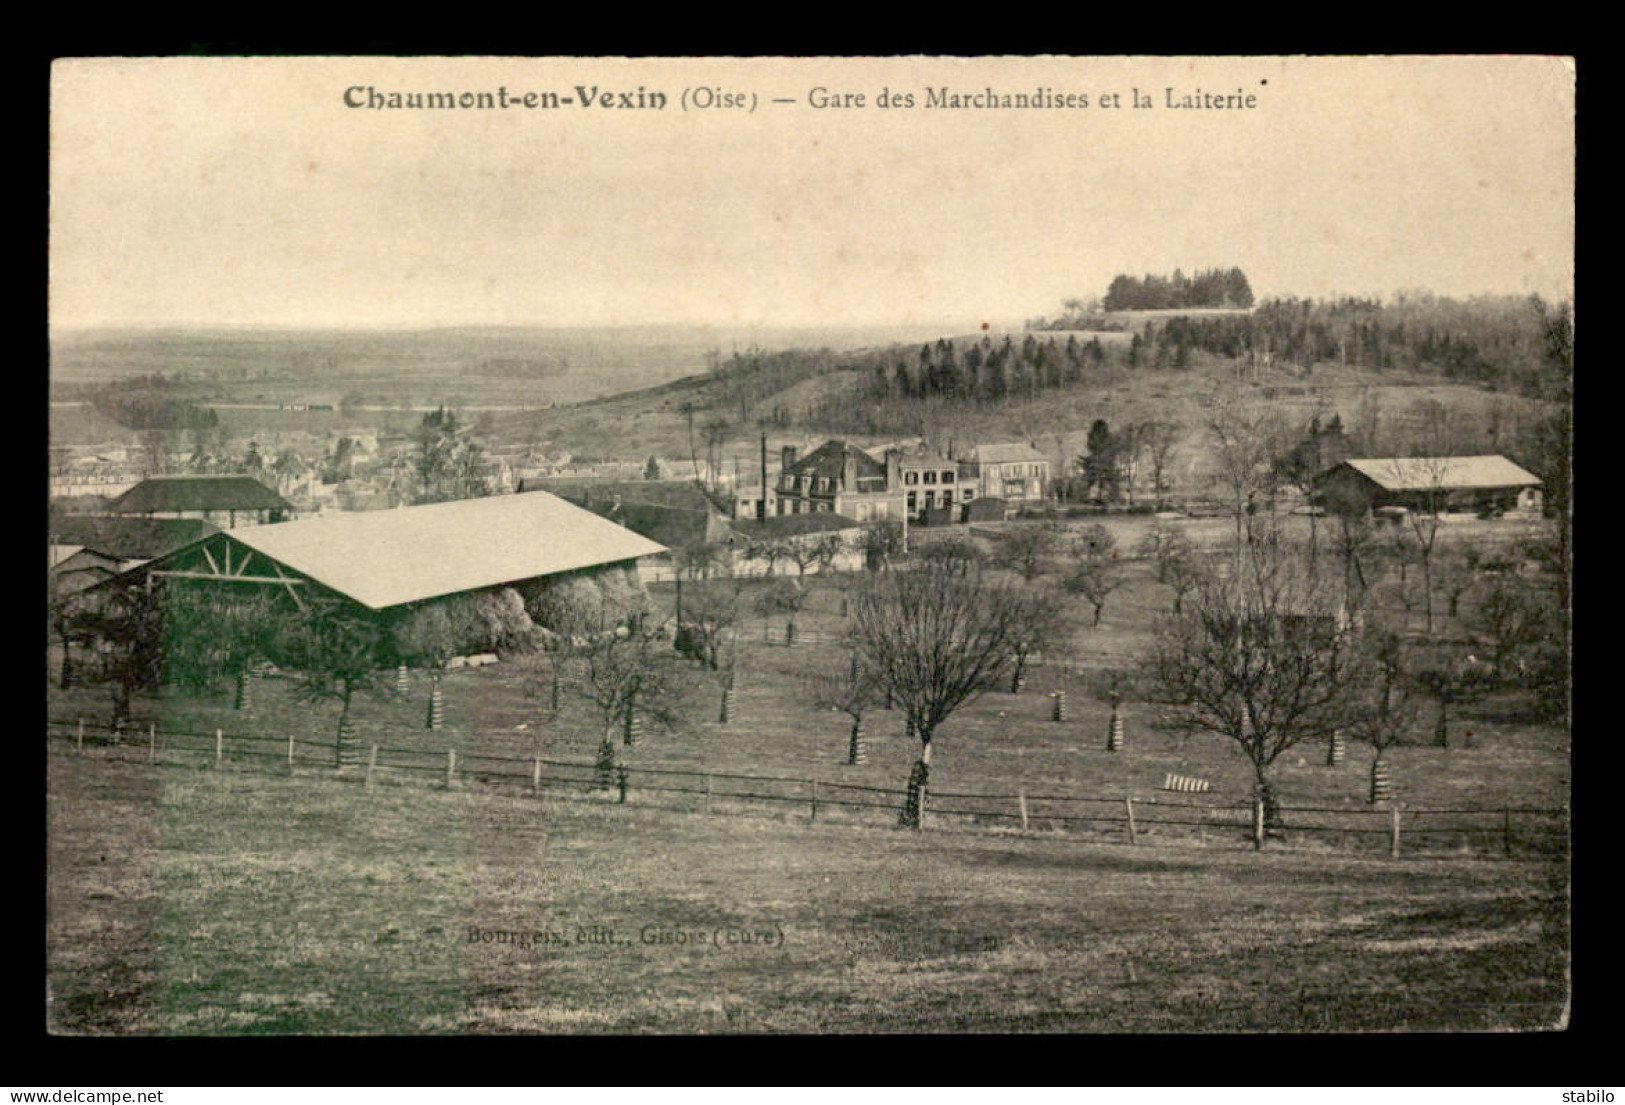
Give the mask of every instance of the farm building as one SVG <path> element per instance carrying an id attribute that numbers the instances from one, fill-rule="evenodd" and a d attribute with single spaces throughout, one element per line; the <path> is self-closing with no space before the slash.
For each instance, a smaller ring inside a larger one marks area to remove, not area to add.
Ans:
<path id="1" fill-rule="evenodd" d="M 562 498 L 665 547 L 667 551 L 640 559 L 639 570 L 646 583 L 674 578 L 677 570 L 676 557 L 680 550 L 709 546 L 726 546 L 735 535 L 725 514 L 701 488 L 688 481 L 577 481 L 525 479 L 519 486 L 522 494 L 542 487 Z"/>
<path id="2" fill-rule="evenodd" d="M 1398 507 L 1431 513 L 1523 510 L 1539 510 L 1541 481 L 1502 455 L 1483 456 L 1349 459 L 1328 469 L 1314 478 L 1311 502 L 1337 513 L 1361 514 L 1374 510 Z"/>
<path id="3" fill-rule="evenodd" d="M 116 499 L 109 508 L 113 513 L 158 518 L 197 519 L 230 529 L 259 524 L 281 522 L 293 509 L 282 496 L 253 477 L 245 475 L 184 475 L 147 478 Z"/>
<path id="4" fill-rule="evenodd" d="M 338 601 L 356 613 L 385 624 L 441 599 L 514 590 L 530 610 L 533 600 L 561 581 L 587 579 L 606 593 L 637 587 L 634 569 L 639 558 L 664 552 L 663 547 L 551 494 L 537 493 L 471 499 L 384 511 L 340 514 L 214 533 L 127 572 L 105 585 L 140 585 L 154 579 L 269 591 L 301 611 L 317 596 Z"/>
<path id="5" fill-rule="evenodd" d="M 839 514 L 823 513 L 775 516 L 764 520 L 740 519 L 733 522 L 729 543 L 733 549 L 731 570 L 738 575 L 767 575 L 770 566 L 767 561 L 749 557 L 747 553 L 751 546 L 774 542 L 791 547 L 800 553 L 810 554 L 823 541 L 835 534 L 842 542 L 828 562 L 829 570 L 854 571 L 865 567 L 865 558 L 859 543 L 865 527 Z M 803 565 L 809 562 L 804 556 Z"/>
<path id="6" fill-rule="evenodd" d="M 48 520 L 49 543 L 93 548 L 123 562 L 125 569 L 134 565 L 129 562 L 149 560 L 220 531 L 218 527 L 198 519 L 147 518 L 127 515 L 83 514 L 53 512 Z"/>
<path id="7" fill-rule="evenodd" d="M 84 546 L 51 544 L 49 548 L 48 561 L 50 593 L 59 600 L 112 577 L 131 565 L 115 556 Z"/>

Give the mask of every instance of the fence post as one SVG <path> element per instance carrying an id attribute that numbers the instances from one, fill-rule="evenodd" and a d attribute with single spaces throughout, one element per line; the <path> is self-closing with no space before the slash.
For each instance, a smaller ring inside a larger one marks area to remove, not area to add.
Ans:
<path id="1" fill-rule="evenodd" d="M 1127 814 L 1128 830 L 1131 845 L 1137 843 L 1137 832 L 1132 797 L 1125 797 L 1125 805 Z"/>
<path id="2" fill-rule="evenodd" d="M 704 776 L 704 809 L 708 814 L 711 810 L 712 786 L 711 778 L 708 774 Z"/>
<path id="3" fill-rule="evenodd" d="M 1390 858 L 1398 858 L 1400 854 L 1400 808 L 1396 805 L 1391 810 Z"/>
<path id="4" fill-rule="evenodd" d="M 452 789 L 454 785 L 455 770 L 456 764 L 456 756 L 455 749 L 448 749 L 447 771 L 446 782 L 447 789 Z"/>
<path id="5" fill-rule="evenodd" d="M 620 804 L 625 804 L 627 800 L 628 786 L 628 768 L 624 767 L 617 767 L 619 795 L 619 800 Z"/>
<path id="6" fill-rule="evenodd" d="M 1029 827 L 1029 815 L 1024 790 L 1024 786 L 1018 789 L 1017 798 L 1022 830 L 1027 831 Z"/>
<path id="7" fill-rule="evenodd" d="M 816 821 L 818 810 L 818 783 L 816 778 L 810 779 L 811 803 L 810 821 Z"/>
<path id="8" fill-rule="evenodd" d="M 290 733 L 288 740 L 287 762 L 290 768 L 294 765 L 295 749 L 295 737 Z"/>
<path id="9" fill-rule="evenodd" d="M 156 734 L 155 723 L 149 723 L 149 763 L 156 763 Z"/>
<path id="10" fill-rule="evenodd" d="M 84 720 L 80 716 L 77 723 L 76 749 L 82 751 L 84 731 Z"/>
<path id="11" fill-rule="evenodd" d="M 216 761 L 218 767 L 223 761 L 223 731 L 219 728 L 216 729 Z"/>
<path id="12" fill-rule="evenodd" d="M 1512 842 L 1511 811 L 1510 807 L 1505 807 L 1503 821 L 1503 845 L 1504 855 L 1508 857 L 1512 856 Z"/>
<path id="13" fill-rule="evenodd" d="M 539 756 L 536 756 L 533 761 L 532 786 L 532 790 L 533 796 L 539 795 L 541 776 L 541 770 L 542 764 Z"/>
<path id="14" fill-rule="evenodd" d="M 1259 792 L 1254 794 L 1253 805 L 1253 841 L 1255 850 L 1261 850 L 1263 845 L 1265 821 L 1265 814 L 1263 793 Z"/>

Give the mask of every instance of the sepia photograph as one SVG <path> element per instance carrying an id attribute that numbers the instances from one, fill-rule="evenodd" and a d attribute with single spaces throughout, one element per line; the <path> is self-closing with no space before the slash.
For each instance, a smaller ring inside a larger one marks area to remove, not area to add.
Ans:
<path id="1" fill-rule="evenodd" d="M 1571 606 L 1576 62 L 1552 56 L 1064 57 L 72 57 L 52 63 L 49 106 L 45 1030 L 52 1037 L 1561 1033 L 1571 1020 Z"/>

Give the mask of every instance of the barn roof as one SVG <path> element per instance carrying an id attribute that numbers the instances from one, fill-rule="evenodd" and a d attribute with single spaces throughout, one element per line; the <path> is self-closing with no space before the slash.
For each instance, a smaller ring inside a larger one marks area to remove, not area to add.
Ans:
<path id="1" fill-rule="evenodd" d="M 666 551 L 664 547 L 547 492 L 478 498 L 390 510 L 338 514 L 232 530 L 228 537 L 374 610 L 436 597 L 629 560 Z"/>
<path id="2" fill-rule="evenodd" d="M 1347 460 L 1346 464 L 1387 491 L 1425 491 L 1435 489 L 1476 489 L 1539 486 L 1540 480 L 1513 462 L 1499 455 L 1421 458 L 1365 458 Z"/>
<path id="3" fill-rule="evenodd" d="M 146 559 L 156 557 L 220 531 L 218 527 L 198 519 L 172 519 L 125 516 L 53 513 L 48 522 L 49 533 L 54 542 L 87 546 L 122 559 Z"/>
<path id="4" fill-rule="evenodd" d="M 730 524 L 734 530 L 749 539 L 768 539 L 782 537 L 796 537 L 816 533 L 837 532 L 860 528 L 862 524 L 851 518 L 831 512 L 817 512 L 809 514 L 789 515 L 774 515 L 762 520 L 750 519 L 736 519 Z"/>
<path id="5" fill-rule="evenodd" d="M 113 501 L 110 509 L 117 514 L 144 514 L 160 512 L 258 510 L 290 510 L 290 504 L 272 489 L 248 475 L 184 475 L 147 478 Z"/>

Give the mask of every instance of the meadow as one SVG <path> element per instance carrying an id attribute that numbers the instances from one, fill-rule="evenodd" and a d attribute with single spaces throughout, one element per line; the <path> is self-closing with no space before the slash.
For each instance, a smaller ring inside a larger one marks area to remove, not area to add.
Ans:
<path id="1" fill-rule="evenodd" d="M 1125 701 L 1125 747 L 1108 752 L 1106 680 L 1132 677 L 1171 594 L 1132 558 L 1098 628 L 1079 610 L 1066 643 L 1033 667 L 1020 694 L 1003 684 L 953 716 L 934 739 L 933 793 L 1000 796 L 982 803 L 938 797 L 940 808 L 976 807 L 990 816 L 934 816 L 923 834 L 896 829 L 895 802 L 918 750 L 896 712 L 870 711 L 868 762 L 847 764 L 848 717 L 817 705 L 811 673 L 839 666 L 844 580 L 813 575 L 793 648 L 780 618 L 740 617 L 736 700 L 724 725 L 717 676 L 672 655 L 685 694 L 679 726 L 615 750 L 634 778 L 628 801 L 590 784 L 526 787 L 528 758 L 591 765 L 603 731 L 589 704 L 567 682 L 554 712 L 549 658 L 537 653 L 444 675 L 445 728 L 426 729 L 427 676 L 413 671 L 406 695 L 392 692 L 393 672 L 354 705 L 359 741 L 419 754 L 383 757 L 375 779 L 329 766 L 338 704 L 303 700 L 290 676 L 255 678 L 247 710 L 235 710 L 228 688 L 137 697 L 134 734 L 118 745 L 98 736 L 111 699 L 104 685 L 48 689 L 49 741 L 51 1028 L 62 1033 L 260 1033 L 1078 1031 L 1140 1032 L 1461 1030 L 1559 1027 L 1565 1014 L 1567 957 L 1566 822 L 1523 819 L 1503 850 L 1500 810 L 1566 806 L 1572 779 L 1566 727 L 1515 693 L 1488 695 L 1456 709 L 1449 748 L 1422 733 L 1387 755 L 1401 809 L 1486 810 L 1488 833 L 1429 832 L 1411 814 L 1401 858 L 1388 857 L 1383 814 L 1359 833 L 1314 831 L 1314 824 L 1369 825 L 1368 749 L 1351 740 L 1344 763 L 1328 767 L 1323 744 L 1291 749 L 1275 772 L 1289 827 L 1253 852 L 1244 814 L 1194 825 L 1156 824 L 1198 805 L 1244 807 L 1253 786 L 1248 761 L 1219 737 L 1165 730 L 1150 703 Z M 1011 794 L 1135 800 L 1143 820 L 1132 844 L 1119 825 L 1066 824 L 1035 799 L 1031 832 L 1019 830 Z M 872 808 L 810 807 L 797 785 L 777 788 L 796 802 L 726 801 L 726 774 L 817 781 L 827 801 L 845 784 L 890 792 Z M 1523 522 L 1449 525 L 1440 541 L 1515 545 L 1528 536 Z M 719 796 L 647 790 L 659 770 L 714 773 Z M 1177 796 L 1159 789 L 1167 772 L 1209 779 L 1210 794 Z M 146 727 L 196 736 L 163 748 L 159 766 L 147 764 Z M 1203 545 L 1225 540 L 1225 519 L 1180 522 Z M 1459 642 L 1472 639 L 1472 598 L 1440 633 Z M 510 757 L 514 779 L 481 782 L 481 757 Z M 1149 519 L 1111 518 L 1121 547 L 1130 548 Z M 266 743 L 229 742 L 223 763 L 212 756 L 214 730 Z M 668 584 L 650 591 L 662 616 L 676 599 Z M 294 767 L 279 758 L 289 734 L 302 741 Z M 1053 720 L 1054 690 L 1067 691 L 1067 719 Z M 83 717 L 93 735 L 76 751 L 71 732 Z M 442 770 L 451 750 L 461 771 L 449 786 Z M 741 591 L 747 612 L 760 582 Z"/>
<path id="2" fill-rule="evenodd" d="M 1564 1021 L 1567 926 L 1564 867 L 1543 860 L 1390 859 L 1082 844 L 1057 838 L 938 834 L 653 809 L 484 791 L 357 786 L 353 780 L 152 767 L 63 751 L 49 756 L 48 1025 L 56 1033 L 203 1035 L 272 1034 L 1409 1031 L 1560 1028 Z"/>

